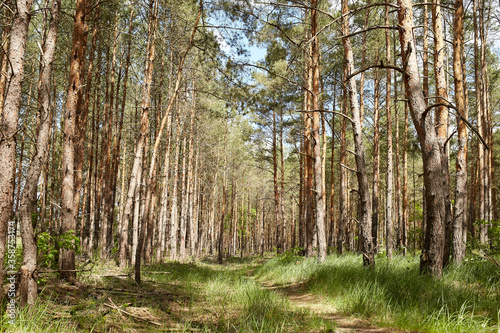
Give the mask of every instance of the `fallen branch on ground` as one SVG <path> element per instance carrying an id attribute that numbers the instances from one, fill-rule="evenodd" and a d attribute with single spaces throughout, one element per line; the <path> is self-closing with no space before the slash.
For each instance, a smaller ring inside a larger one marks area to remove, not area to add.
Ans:
<path id="1" fill-rule="evenodd" d="M 110 308 L 114 309 L 118 311 L 120 315 L 123 313 L 133 318 L 158 326 L 162 326 L 160 323 L 150 320 L 142 318 L 124 310 L 115 305 L 104 303 L 102 303 L 106 306 Z"/>

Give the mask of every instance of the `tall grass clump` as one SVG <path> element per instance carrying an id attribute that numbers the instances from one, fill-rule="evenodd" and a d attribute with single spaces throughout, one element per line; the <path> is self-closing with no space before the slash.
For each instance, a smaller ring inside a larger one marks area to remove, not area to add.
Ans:
<path id="1" fill-rule="evenodd" d="M 48 300 L 42 300 L 41 298 L 37 298 L 34 305 L 29 308 L 27 307 L 19 311 L 13 325 L 9 323 L 9 318 L 5 317 L 0 321 L 0 332 L 16 332 L 25 333 L 38 332 L 42 333 L 55 332 L 69 332 L 67 333 L 79 332 L 75 323 L 68 318 L 54 318 L 54 313 L 57 312 L 57 308 L 53 308 L 53 304 Z"/>
<path id="2" fill-rule="evenodd" d="M 256 267 L 253 260 L 244 260 L 235 258 L 228 265 L 220 266 L 209 263 L 172 263 L 150 266 L 145 268 L 145 276 L 150 276 L 161 282 L 176 284 L 182 290 L 187 291 L 188 287 L 193 289 L 192 293 L 198 295 L 198 300 L 205 299 L 206 304 L 211 306 L 211 312 L 215 315 L 217 323 L 206 323 L 203 327 L 195 326 L 199 329 L 209 331 L 267 332 L 283 332 L 306 331 L 319 327 L 333 327 L 331 323 L 325 322 L 316 318 L 303 309 L 298 310 L 293 308 L 287 299 L 278 293 L 264 288 L 256 281 L 248 277 L 248 271 Z M 169 274 L 148 274 L 148 272 L 164 272 Z"/>
<path id="3" fill-rule="evenodd" d="M 297 311 L 292 309 L 287 299 L 270 290 L 263 289 L 257 282 L 242 275 L 232 274 L 227 274 L 227 272 L 220 272 L 220 274 L 215 275 L 206 282 L 203 288 L 209 303 L 214 304 L 218 304 L 225 315 L 223 326 L 237 328 L 238 332 L 288 332 L 301 325 L 301 322 L 306 314 L 304 311 Z"/>
<path id="4" fill-rule="evenodd" d="M 303 259 L 299 257 L 283 259 L 283 257 L 272 259 L 260 267 L 255 273 L 260 279 L 280 284 L 284 284 L 301 282 L 308 291 L 324 296 L 341 312 L 372 319 L 377 324 L 431 332 L 498 332 L 498 311 L 500 307 L 500 276 L 498 268 L 494 264 L 480 258 L 471 258 L 458 267 L 451 265 L 446 268 L 441 280 L 419 274 L 419 257 L 396 256 L 391 262 L 381 255 L 377 259 L 375 267 L 363 267 L 361 256 L 349 254 L 344 256 L 330 255 L 324 264 L 318 264 L 314 258 Z"/>

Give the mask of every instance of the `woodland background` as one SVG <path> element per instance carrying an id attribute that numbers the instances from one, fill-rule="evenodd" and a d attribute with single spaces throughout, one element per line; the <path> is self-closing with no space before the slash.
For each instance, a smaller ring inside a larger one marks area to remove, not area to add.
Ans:
<path id="1" fill-rule="evenodd" d="M 207 1 L 22 0 L 1 2 L 2 49 L 0 87 L 0 160 L 0 259 L 8 254 L 7 235 L 12 226 L 22 238 L 19 268 L 22 306 L 36 302 L 39 272 L 54 270 L 63 278 L 76 283 L 79 264 L 89 259 L 114 260 L 122 268 L 135 267 L 135 280 L 141 282 L 141 265 L 216 256 L 221 264 L 225 257 L 291 253 L 326 260 L 327 253 L 362 253 L 364 266 L 374 266 L 377 253 L 392 259 L 395 254 L 420 254 L 420 272 L 439 278 L 449 262 L 459 264 L 473 251 L 493 260 L 500 247 L 498 195 L 499 94 L 498 37 L 499 13 L 497 3 L 482 0 L 458 1 L 341 1 Z M 0 263 L 0 279 L 4 280 L 7 261 Z"/>

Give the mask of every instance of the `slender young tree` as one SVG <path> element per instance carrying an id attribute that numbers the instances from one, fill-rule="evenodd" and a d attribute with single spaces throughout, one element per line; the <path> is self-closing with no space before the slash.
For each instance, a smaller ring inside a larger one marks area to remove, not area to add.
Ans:
<path id="1" fill-rule="evenodd" d="M 122 226 L 128 225 L 132 212 L 132 208 L 136 191 L 140 190 L 137 185 L 140 180 L 140 176 L 142 172 L 143 157 L 149 125 L 149 118 L 150 98 L 151 84 L 153 73 L 153 66 L 155 55 L 156 23 L 157 25 L 157 1 L 151 0 L 149 6 L 148 40 L 147 47 L 147 53 L 145 63 L 145 74 L 142 94 L 140 132 L 135 151 L 134 158 L 125 207 L 123 217 Z M 127 262 L 123 262 L 123 253 L 120 254 L 120 266 L 125 266 Z M 127 244 L 122 241 L 121 251 L 126 251 Z M 140 282 L 140 276 L 138 282 Z"/>
<path id="2" fill-rule="evenodd" d="M 452 246 L 453 250 L 452 254 L 454 263 L 460 264 L 463 260 L 465 256 L 465 249 L 467 233 L 467 218 L 468 214 L 467 207 L 467 156 L 468 130 L 464 121 L 458 115 L 457 119 L 458 127 L 458 152 L 456 162 L 457 178 L 456 182 L 454 218 Z M 464 8 L 462 0 L 456 0 L 455 5 L 455 12 L 453 24 L 453 68 L 455 92 L 455 103 L 458 112 L 466 119 L 468 118 L 468 110 L 465 101 L 465 91 L 466 87 L 463 80 L 465 69 L 462 60 L 464 56 L 463 42 L 464 34 Z"/>
<path id="3" fill-rule="evenodd" d="M 312 38 L 311 47 L 311 69 L 312 91 L 310 91 L 312 111 L 313 116 L 312 123 L 312 139 L 314 162 L 315 200 L 316 198 L 316 226 L 318 241 L 318 247 L 319 253 L 318 260 L 323 263 L 326 259 L 327 251 L 326 235 L 325 231 L 326 225 L 326 206 L 325 197 L 323 194 L 323 173 L 320 134 L 320 104 L 319 102 L 320 84 L 319 54 L 320 50 L 318 44 L 319 40 L 317 34 L 318 30 L 317 13 L 318 0 L 311 0 L 311 34 Z"/>
<path id="4" fill-rule="evenodd" d="M 348 0 L 342 0 L 342 32 L 344 36 L 342 39 L 346 61 L 347 73 L 347 84 L 349 87 L 349 98 L 352 116 L 352 122 L 355 150 L 356 173 L 358 182 L 358 189 L 360 200 L 360 210 L 361 216 L 359 217 L 360 223 L 360 246 L 363 256 L 363 263 L 366 267 L 375 265 L 372 237 L 372 203 L 370 195 L 366 167 L 360 109 L 359 109 L 356 80 L 351 74 L 355 73 L 352 47 L 349 36 L 349 24 L 348 15 L 349 9 L 348 4 Z"/>
<path id="5" fill-rule="evenodd" d="M 392 260 L 394 246 L 393 239 L 393 185 L 394 187 L 393 178 L 393 149 L 392 116 L 392 102 L 391 98 L 392 78 L 392 72 L 388 69 L 386 77 L 386 107 L 387 129 L 387 157 L 386 204 L 386 219 L 385 224 L 386 228 L 385 232 L 386 248 L 387 257 Z M 391 46 L 390 29 L 385 29 L 386 53 L 386 59 L 387 65 L 391 65 Z M 385 13 L 385 21 L 387 27 L 389 24 L 389 6 L 386 6 Z"/>

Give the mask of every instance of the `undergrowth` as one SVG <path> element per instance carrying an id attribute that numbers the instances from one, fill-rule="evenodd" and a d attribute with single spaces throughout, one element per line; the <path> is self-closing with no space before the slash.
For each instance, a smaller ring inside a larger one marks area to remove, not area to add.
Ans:
<path id="1" fill-rule="evenodd" d="M 7 317 L 0 322 L 0 331 L 15 332 L 106 332 L 110 331 L 151 332 L 173 331 L 182 332 L 303 332 L 332 330 L 335 326 L 331 321 L 325 320 L 303 309 L 293 308 L 285 297 L 271 290 L 266 290 L 248 274 L 259 265 L 258 259 L 246 258 L 229 258 L 224 265 L 218 265 L 211 261 L 186 263 L 172 262 L 144 267 L 142 286 L 136 285 L 129 270 L 121 270 L 112 262 L 97 262 L 91 273 L 86 272 L 77 277 L 87 286 L 79 288 L 53 278 L 45 281 L 46 288 L 39 296 L 36 304 L 29 309 L 21 310 L 14 325 L 9 324 Z M 139 320 L 110 306 L 116 305 L 120 310 L 138 314 Z"/>
<path id="2" fill-rule="evenodd" d="M 496 266 L 490 262 L 476 257 L 470 258 L 458 267 L 452 265 L 446 268 L 440 280 L 419 274 L 419 261 L 417 257 L 396 256 L 391 262 L 381 255 L 377 257 L 376 266 L 369 268 L 362 267 L 362 257 L 355 255 L 329 256 L 324 264 L 318 264 L 315 258 L 304 258 L 289 254 L 270 260 L 258 268 L 255 274 L 260 279 L 281 284 L 286 284 L 302 282 L 309 291 L 325 296 L 337 308 L 344 313 L 369 319 L 376 324 L 386 326 L 396 326 L 400 328 L 428 332 L 497 332 L 499 328 L 498 324 L 500 304 L 500 272 Z"/>

